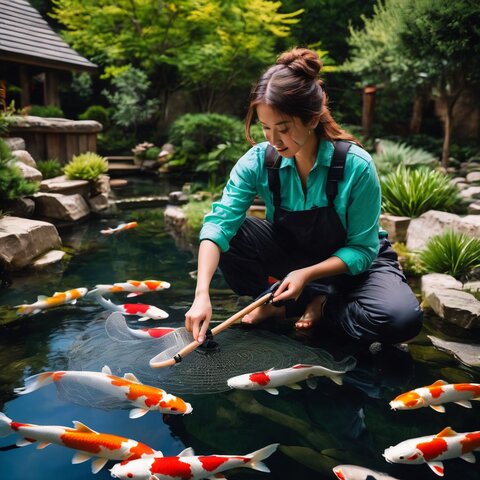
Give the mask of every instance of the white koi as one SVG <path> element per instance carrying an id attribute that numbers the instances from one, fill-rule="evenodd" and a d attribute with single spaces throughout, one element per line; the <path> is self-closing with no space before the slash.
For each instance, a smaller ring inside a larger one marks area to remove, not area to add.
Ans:
<path id="1" fill-rule="evenodd" d="M 466 408 L 473 408 L 469 400 L 480 400 L 480 384 L 471 383 L 449 384 L 441 379 L 428 386 L 418 388 L 402 394 L 398 396 L 389 403 L 393 410 L 405 410 L 416 409 L 424 407 L 429 407 L 440 413 L 445 413 L 444 403 L 452 402 L 457 404 Z"/>
<path id="2" fill-rule="evenodd" d="M 110 434 L 96 432 L 80 422 L 74 421 L 74 428 L 61 426 L 45 426 L 16 422 L 7 417 L 4 413 L 0 412 L 0 438 L 15 433 L 21 437 L 17 442 L 17 446 L 25 446 L 39 441 L 37 448 L 42 449 L 51 444 L 63 446 L 77 450 L 72 460 L 73 464 L 81 463 L 93 458 L 92 465 L 92 470 L 94 474 L 101 470 L 108 460 L 133 460 L 145 457 L 159 457 L 163 454 L 146 445 L 134 440 Z"/>
<path id="3" fill-rule="evenodd" d="M 194 450 L 188 447 L 177 456 L 171 457 L 158 457 L 135 460 L 114 465 L 110 471 L 112 477 L 124 480 L 169 480 L 176 479 L 189 480 L 212 479 L 225 479 L 221 472 L 234 468 L 244 467 L 268 473 L 270 469 L 262 462 L 275 452 L 279 444 L 271 444 L 255 452 L 245 455 L 222 455 L 194 456 Z"/>
<path id="4" fill-rule="evenodd" d="M 78 371 L 65 371 L 45 372 L 26 378 L 24 387 L 13 389 L 18 394 L 27 394 L 53 383 L 57 385 L 63 381 L 72 381 L 92 388 L 128 402 L 134 407 L 130 412 L 129 417 L 133 419 L 141 417 L 150 411 L 157 411 L 163 414 L 186 414 L 191 413 L 192 409 L 191 405 L 180 398 L 170 394 L 161 389 L 151 386 L 142 384 L 132 373 L 126 373 L 123 378 L 113 375 L 109 367 L 104 365 L 102 372 Z"/>
<path id="5" fill-rule="evenodd" d="M 113 228 L 110 227 L 106 229 L 100 230 L 100 233 L 106 235 L 117 234 L 123 231 L 134 228 L 138 226 L 138 222 L 131 222 L 127 223 L 122 223 L 117 226 Z"/>
<path id="6" fill-rule="evenodd" d="M 81 287 L 62 292 L 56 292 L 50 297 L 39 295 L 36 302 L 32 304 L 24 304 L 16 306 L 18 315 L 24 315 L 32 313 L 35 314 L 49 308 L 67 304 L 75 304 L 79 298 L 85 297 L 89 289 Z"/>
<path id="7" fill-rule="evenodd" d="M 126 304 L 118 305 L 106 299 L 100 295 L 94 295 L 94 297 L 98 303 L 108 310 L 121 312 L 122 314 L 129 315 L 135 315 L 140 316 L 139 321 L 154 320 L 160 320 L 168 318 L 169 314 L 155 306 L 144 304 Z"/>
<path id="8" fill-rule="evenodd" d="M 298 382 L 305 380 L 310 388 L 316 388 L 318 380 L 317 377 L 324 376 L 328 377 L 338 385 L 342 385 L 343 381 L 342 376 L 346 371 L 336 371 L 317 365 L 312 365 L 298 364 L 288 368 L 277 370 L 272 369 L 254 373 L 249 373 L 233 377 L 227 380 L 227 384 L 232 388 L 250 390 L 264 390 L 276 396 L 279 392 L 277 387 L 286 386 L 297 390 L 302 389 Z"/>
<path id="9" fill-rule="evenodd" d="M 126 282 L 122 282 L 111 284 L 102 284 L 96 285 L 94 289 L 89 292 L 89 295 L 95 294 L 99 295 L 103 295 L 107 293 L 130 292 L 126 297 L 131 297 L 141 295 L 148 292 L 155 292 L 170 288 L 171 284 L 169 282 L 157 280 L 146 280 L 142 281 L 132 280 L 127 280 Z"/>
<path id="10" fill-rule="evenodd" d="M 392 477 L 384 473 L 369 469 L 364 467 L 353 465 L 338 465 L 332 469 L 337 478 L 341 480 L 399 480 L 394 477 Z"/>
<path id="11" fill-rule="evenodd" d="M 388 463 L 419 464 L 426 463 L 431 468 L 433 472 L 440 476 L 444 476 L 444 468 L 442 460 L 450 459 L 459 457 L 472 464 L 477 460 L 472 452 L 480 449 L 480 431 L 461 433 L 457 433 L 448 426 L 437 435 L 433 435 L 410 439 L 390 447 L 385 450 L 383 455 Z"/>

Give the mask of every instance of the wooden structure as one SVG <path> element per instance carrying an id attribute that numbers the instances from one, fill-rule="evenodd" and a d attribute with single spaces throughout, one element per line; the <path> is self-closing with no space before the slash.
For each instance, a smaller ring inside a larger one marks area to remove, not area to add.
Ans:
<path id="1" fill-rule="evenodd" d="M 79 54 L 65 43 L 51 28 L 34 7 L 26 0 L 0 0 L 0 80 L 7 84 L 7 105 L 11 100 L 8 95 L 10 85 L 17 88 L 11 90 L 20 90 L 20 96 L 16 103 L 17 108 L 34 104 L 60 106 L 58 90 L 60 82 L 69 80 L 68 72 L 77 71 L 96 72 L 97 66 Z"/>

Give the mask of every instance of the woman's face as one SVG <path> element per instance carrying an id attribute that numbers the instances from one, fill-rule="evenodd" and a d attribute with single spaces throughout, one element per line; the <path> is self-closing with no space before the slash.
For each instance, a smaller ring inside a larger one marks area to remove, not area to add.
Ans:
<path id="1" fill-rule="evenodd" d="M 315 136 L 312 132 L 312 127 L 305 125 L 299 117 L 291 117 L 280 112 L 265 104 L 259 104 L 256 108 L 258 119 L 262 127 L 266 139 L 278 152 L 282 157 L 293 157 L 309 143 L 315 141 Z"/>

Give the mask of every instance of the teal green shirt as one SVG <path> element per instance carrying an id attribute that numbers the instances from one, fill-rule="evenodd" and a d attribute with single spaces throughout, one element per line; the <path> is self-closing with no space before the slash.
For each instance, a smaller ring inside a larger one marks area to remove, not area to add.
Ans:
<path id="1" fill-rule="evenodd" d="M 356 275 L 368 269 L 378 253 L 379 243 L 378 236 L 379 230 L 378 223 L 381 206 L 381 192 L 375 167 L 369 154 L 357 145 L 352 145 L 347 155 L 343 180 L 338 183 L 338 193 L 334 202 L 335 209 L 347 233 L 345 246 L 333 253 L 347 265 L 350 274 Z M 264 161 L 267 142 L 263 142 L 250 149 L 237 163 L 232 170 L 220 201 L 213 203 L 211 212 L 206 215 L 200 234 L 200 240 L 208 239 L 216 243 L 222 251 L 228 250 L 230 241 L 236 233 L 245 219 L 247 210 L 251 205 L 256 194 L 262 198 L 266 206 L 266 218 L 272 223 L 274 213 L 273 196 L 268 185 L 268 176 Z M 281 205 L 285 210 L 298 211 L 327 206 L 328 202 L 325 190 L 328 171 L 334 150 L 332 142 L 321 139 L 315 163 L 307 178 L 306 192 L 303 191 L 302 184 L 295 166 L 294 158 L 283 158 L 279 171 L 281 190 Z"/>

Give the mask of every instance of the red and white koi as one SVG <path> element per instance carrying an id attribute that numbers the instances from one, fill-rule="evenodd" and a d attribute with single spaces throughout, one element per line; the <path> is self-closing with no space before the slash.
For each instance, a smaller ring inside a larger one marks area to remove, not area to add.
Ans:
<path id="1" fill-rule="evenodd" d="M 110 227 L 106 229 L 100 230 L 100 233 L 106 235 L 117 234 L 123 231 L 134 228 L 138 226 L 138 223 L 134 221 L 135 222 L 123 223 L 122 223 L 117 226 L 113 228 Z"/>
<path id="2" fill-rule="evenodd" d="M 18 315 L 24 315 L 32 313 L 35 314 L 52 307 L 68 304 L 75 304 L 79 298 L 85 297 L 89 289 L 81 287 L 62 292 L 56 292 L 50 297 L 39 295 L 36 302 L 32 304 L 24 304 L 16 306 Z"/>
<path id="3" fill-rule="evenodd" d="M 160 338 L 166 335 L 175 331 L 177 329 L 170 327 L 163 327 L 149 328 L 133 329 L 128 326 L 124 316 L 123 315 L 111 314 L 106 323 L 106 328 L 109 323 L 115 325 L 116 330 L 122 331 L 131 336 L 135 338 L 144 339 L 151 339 Z"/>
<path id="4" fill-rule="evenodd" d="M 58 384 L 67 381 L 75 382 L 80 385 L 89 387 L 128 402 L 134 407 L 128 415 L 132 419 L 141 417 L 150 411 L 157 411 L 164 414 L 186 414 L 191 413 L 192 409 L 191 405 L 180 398 L 170 394 L 159 388 L 143 384 L 131 373 L 126 373 L 123 378 L 113 375 L 109 367 L 104 365 L 102 372 L 80 371 L 65 371 L 45 372 L 26 378 L 24 387 L 13 389 L 18 394 L 27 394 L 53 383 Z"/>
<path id="5" fill-rule="evenodd" d="M 25 446 L 39 441 L 37 448 L 42 449 L 51 444 L 63 446 L 77 450 L 72 460 L 73 464 L 81 463 L 93 458 L 92 465 L 92 472 L 96 473 L 101 470 L 108 460 L 118 460 L 125 461 L 139 459 L 146 457 L 159 457 L 163 454 L 138 441 L 115 435 L 96 432 L 80 422 L 74 421 L 74 428 L 61 426 L 45 426 L 16 422 L 7 417 L 4 413 L 0 412 L 0 438 L 15 433 L 22 437 L 16 442 L 17 446 Z"/>
<path id="6" fill-rule="evenodd" d="M 440 413 L 445 413 L 444 403 L 452 402 L 467 408 L 472 408 L 471 400 L 480 400 L 480 384 L 471 383 L 449 384 L 441 379 L 428 386 L 418 388 L 402 394 L 398 396 L 389 403 L 393 410 L 405 410 L 416 409 L 424 407 L 429 407 Z"/>
<path id="7" fill-rule="evenodd" d="M 170 288 L 171 284 L 169 282 L 157 280 L 146 280 L 142 281 L 132 280 L 127 280 L 126 282 L 122 282 L 111 284 L 102 284 L 96 285 L 94 289 L 89 292 L 89 295 L 94 294 L 105 295 L 103 294 L 109 293 L 130 292 L 126 297 L 131 297 L 141 295 L 148 292 L 155 292 Z"/>
<path id="8" fill-rule="evenodd" d="M 117 305 L 98 294 L 93 296 L 98 303 L 108 310 L 121 312 L 122 314 L 129 315 L 135 315 L 140 316 L 139 321 L 154 320 L 160 320 L 168 318 L 169 314 L 155 306 L 144 304 L 127 304 Z"/>
<path id="9" fill-rule="evenodd" d="M 324 376 L 328 377 L 340 386 L 343 382 L 342 374 L 346 371 L 336 371 L 317 365 L 298 364 L 288 368 L 277 370 L 272 369 L 254 373 L 249 373 L 233 377 L 227 380 L 227 384 L 232 388 L 250 390 L 264 390 L 276 396 L 279 392 L 277 387 L 286 386 L 293 389 L 300 390 L 301 386 L 296 383 L 305 380 L 310 388 L 316 388 L 318 380 L 317 377 Z"/>
<path id="10" fill-rule="evenodd" d="M 427 463 L 434 473 L 440 476 L 444 476 L 444 467 L 442 461 L 458 457 L 470 463 L 475 463 L 476 459 L 472 452 L 480 449 L 480 431 L 469 432 L 465 433 L 457 433 L 449 427 L 447 427 L 436 435 L 433 435 L 410 439 L 390 447 L 385 450 L 383 455 L 387 462 L 392 463 L 415 464 Z"/>
<path id="11" fill-rule="evenodd" d="M 369 469 L 364 467 L 353 465 L 338 465 L 332 469 L 337 478 L 341 480 L 399 480 L 384 473 Z"/>
<path id="12" fill-rule="evenodd" d="M 268 473 L 269 469 L 262 461 L 267 458 L 275 452 L 279 444 L 271 444 L 255 452 L 245 455 L 224 455 L 194 456 L 194 450 L 188 447 L 177 456 L 171 457 L 158 457 L 135 460 L 114 465 L 110 470 L 112 477 L 124 480 L 166 480 L 179 479 L 186 480 L 215 479 L 225 479 L 221 472 L 235 468 L 244 467 Z"/>

